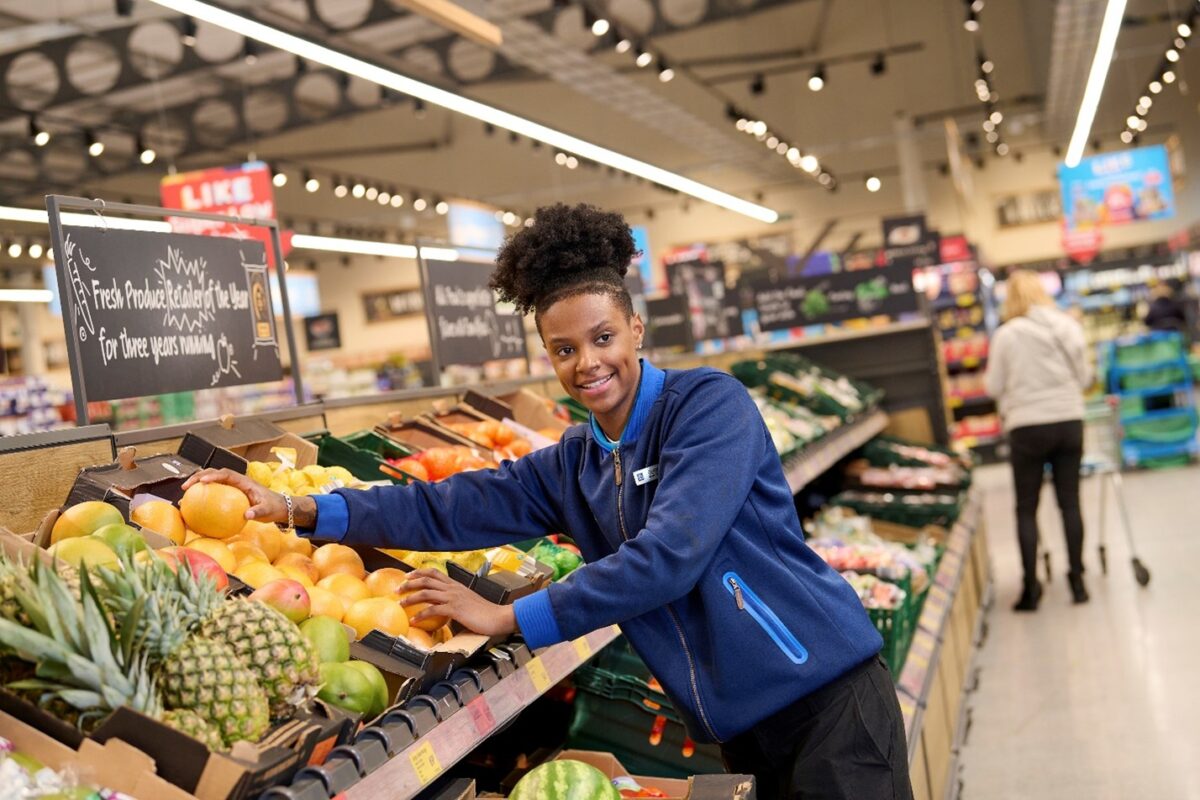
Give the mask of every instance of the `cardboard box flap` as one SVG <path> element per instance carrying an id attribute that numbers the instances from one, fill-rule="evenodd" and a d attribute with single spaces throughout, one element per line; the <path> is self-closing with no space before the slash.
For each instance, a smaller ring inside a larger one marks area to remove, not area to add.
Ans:
<path id="1" fill-rule="evenodd" d="M 214 445 L 231 450 L 254 444 L 271 441 L 282 437 L 286 432 L 274 423 L 261 418 L 245 417 L 236 419 L 223 417 L 221 421 L 193 428 L 192 432 Z"/>
<path id="2" fill-rule="evenodd" d="M 181 484 L 199 468 L 197 464 L 178 455 L 164 454 L 138 458 L 133 448 L 125 448 L 119 453 L 118 460 L 111 464 L 84 468 L 78 475 L 64 507 L 90 500 L 113 501 L 128 518 L 128 502 L 136 493 L 150 493 L 174 503 L 182 496 Z"/>
<path id="3" fill-rule="evenodd" d="M 180 447 L 180 453 L 206 467 L 225 467 L 245 473 L 245 461 L 279 461 L 271 451 L 274 447 L 287 447 L 295 450 L 297 454 L 296 467 L 302 467 L 317 464 L 318 447 L 302 437 L 284 430 L 268 420 L 252 417 L 234 419 L 228 415 L 219 422 L 196 427 L 186 435 Z"/>
<path id="4" fill-rule="evenodd" d="M 536 432 L 545 429 L 561 432 L 570 427 L 570 423 L 554 413 L 554 402 L 527 389 L 521 389 L 514 392 L 491 396 L 485 395 L 473 390 L 467 390 L 462 403 L 500 421 L 510 419 Z"/>

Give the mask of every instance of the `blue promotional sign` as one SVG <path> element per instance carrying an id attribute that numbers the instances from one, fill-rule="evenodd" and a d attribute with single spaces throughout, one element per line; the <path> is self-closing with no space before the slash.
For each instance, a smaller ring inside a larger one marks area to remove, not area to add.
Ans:
<path id="1" fill-rule="evenodd" d="M 1169 219 L 1175 215 L 1175 202 L 1168 155 L 1166 146 L 1158 145 L 1085 158 L 1073 169 L 1060 164 L 1058 170 L 1064 217 L 1068 229 L 1121 224 L 1140 221 Z"/>
<path id="2" fill-rule="evenodd" d="M 645 226 L 632 226 L 631 230 L 636 250 L 640 252 L 640 256 L 635 257 L 631 265 L 640 273 L 641 284 L 645 287 L 654 287 L 654 279 L 651 253 L 647 230 Z"/>
<path id="3" fill-rule="evenodd" d="M 496 212 L 487 208 L 463 203 L 450 202 L 447 222 L 451 244 L 460 247 L 494 252 L 500 248 L 503 243 L 506 231 L 503 222 L 495 218 Z"/>

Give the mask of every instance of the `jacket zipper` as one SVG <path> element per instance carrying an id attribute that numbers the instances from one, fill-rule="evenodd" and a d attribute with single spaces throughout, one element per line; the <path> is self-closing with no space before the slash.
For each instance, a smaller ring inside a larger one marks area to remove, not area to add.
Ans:
<path id="1" fill-rule="evenodd" d="M 784 624 L 771 608 L 752 591 L 736 573 L 728 572 L 723 577 L 723 583 L 732 595 L 739 610 L 747 611 L 771 638 L 782 652 L 794 663 L 798 665 L 807 662 L 808 652 L 795 636 Z"/>
<path id="2" fill-rule="evenodd" d="M 693 658 L 688 647 L 681 623 L 674 609 L 668 604 L 667 609 L 672 619 L 688 662 L 690 683 L 700 720 L 710 737 L 715 741 L 720 741 L 708 719 L 699 695 L 697 675 Z M 620 531 L 623 541 L 629 541 L 623 515 L 623 497 L 622 470 L 618 447 L 613 449 L 615 480 L 617 488 L 617 511 Z"/>

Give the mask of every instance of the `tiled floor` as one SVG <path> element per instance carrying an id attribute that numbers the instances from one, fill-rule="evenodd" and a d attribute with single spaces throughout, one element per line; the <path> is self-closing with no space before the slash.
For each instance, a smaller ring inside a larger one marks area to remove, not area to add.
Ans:
<path id="1" fill-rule="evenodd" d="M 1082 487 L 1086 531 L 1085 554 L 1091 603 L 1072 607 L 1063 573 L 1066 563 L 1058 512 L 1048 485 L 1041 504 L 1042 537 L 1052 553 L 1055 575 L 1036 614 L 1017 615 L 1010 608 L 1019 591 L 1020 569 L 1012 514 L 1013 497 L 1008 466 L 982 468 L 977 479 L 983 488 L 997 599 L 989 618 L 990 634 L 979 657 L 980 689 L 969 698 L 975 720 L 962 758 L 963 800 L 1061 798 L 1200 799 L 1200 475 L 1200 467 L 1126 474 L 1124 483 L 1140 557 L 1153 573 L 1149 588 L 1140 588 L 1134 580 L 1127 547 L 1111 506 L 1108 533 L 1109 575 L 1102 576 L 1097 551 L 1098 486 L 1093 478 Z"/>

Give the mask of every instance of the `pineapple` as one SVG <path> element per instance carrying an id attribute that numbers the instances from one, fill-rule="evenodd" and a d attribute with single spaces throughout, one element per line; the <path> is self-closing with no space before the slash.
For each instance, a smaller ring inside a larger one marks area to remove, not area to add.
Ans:
<path id="1" fill-rule="evenodd" d="M 153 603 L 148 603 L 148 618 L 157 619 L 146 634 L 164 660 L 180 646 L 188 635 L 199 635 L 210 641 L 210 648 L 194 648 L 196 655 L 204 654 L 212 665 L 227 663 L 218 657 L 226 654 L 240 658 L 257 684 L 266 690 L 271 712 L 278 717 L 289 716 L 290 706 L 301 705 L 315 695 L 320 676 L 315 652 L 296 625 L 265 604 L 238 599 L 228 600 L 210 580 L 192 575 L 184 564 L 176 574 L 156 559 L 145 565 L 129 565 L 120 573 L 105 571 L 104 577 L 112 602 L 110 610 L 119 615 L 140 597 L 170 597 L 173 611 L 158 613 Z M 258 729 L 256 724 L 242 725 L 238 721 L 243 712 L 252 720 L 259 720 L 259 706 L 244 689 L 244 679 L 210 677 L 207 671 L 181 667 L 170 670 L 170 684 L 163 678 L 163 693 L 173 697 L 218 697 L 218 686 L 234 686 L 241 702 L 225 711 L 218 727 L 226 734 Z M 175 684 L 186 676 L 190 676 L 188 684 Z"/>
<path id="2" fill-rule="evenodd" d="M 181 565 L 177 574 L 158 558 L 139 564 L 126 560 L 121 571 L 103 570 L 99 574 L 105 588 L 100 594 L 113 618 L 123 618 L 134 606 L 143 608 L 138 631 L 157 671 L 156 675 L 165 705 L 170 711 L 192 711 L 212 726 L 227 746 L 241 740 L 256 741 L 269 727 L 268 696 L 254 673 L 229 645 L 203 636 L 198 630 L 202 620 L 225 602 L 212 581 L 198 578 Z"/>
<path id="3" fill-rule="evenodd" d="M 163 723 L 199 741 L 211 750 L 216 751 L 222 751 L 226 748 L 221 734 L 198 713 L 189 709 L 174 709 L 163 713 L 160 719 Z"/>
<path id="4" fill-rule="evenodd" d="M 298 627 L 275 609 L 259 602 L 245 599 L 232 599 L 216 609 L 201 626 L 202 634 L 224 643 L 245 660 L 267 692 L 275 716 L 285 716 L 289 707 L 302 705 L 314 696 L 319 682 L 319 667 L 316 655 L 309 641 L 299 631 Z"/>
<path id="5" fill-rule="evenodd" d="M 9 618 L 0 619 L 0 643 L 17 654 L 20 659 L 36 665 L 35 677 L 10 683 L 9 689 L 35 695 L 39 704 L 75 718 L 81 729 L 103 718 L 122 705 L 156 718 L 162 710 L 146 653 L 139 648 L 138 631 L 144 603 L 134 603 L 115 629 L 109 622 L 95 588 L 84 571 L 78 601 L 58 572 L 36 563 L 30 568 L 0 560 L 0 581 L 5 582 L 7 595 L 31 624 L 27 627 Z"/>

